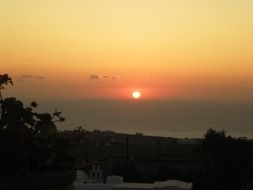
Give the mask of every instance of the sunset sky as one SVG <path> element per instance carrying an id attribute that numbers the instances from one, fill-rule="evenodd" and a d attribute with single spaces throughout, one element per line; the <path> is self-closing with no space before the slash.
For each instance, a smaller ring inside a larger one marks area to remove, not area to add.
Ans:
<path id="1" fill-rule="evenodd" d="M 15 88 L 8 88 L 8 94 L 25 97 L 97 98 L 120 99 L 131 98 L 132 90 L 141 90 L 143 98 L 153 99 L 228 100 L 253 100 L 253 0 L 248 0 L 90 0 L 0 0 L 0 74 L 8 73 L 14 78 Z"/>

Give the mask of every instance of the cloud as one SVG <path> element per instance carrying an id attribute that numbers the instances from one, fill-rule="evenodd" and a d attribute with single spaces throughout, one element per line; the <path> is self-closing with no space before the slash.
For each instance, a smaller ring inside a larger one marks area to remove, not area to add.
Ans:
<path id="1" fill-rule="evenodd" d="M 45 76 L 40 76 L 34 75 L 33 78 L 36 79 L 41 80 L 45 79 Z"/>
<path id="2" fill-rule="evenodd" d="M 23 74 L 19 77 L 26 79 L 29 79 L 34 77 L 31 75 Z"/>
<path id="3" fill-rule="evenodd" d="M 119 77 L 120 79 L 120 75 L 113 75 L 110 77 L 114 80 L 118 79 Z"/>
<path id="4" fill-rule="evenodd" d="M 96 80 L 100 79 L 100 76 L 98 75 L 93 75 L 95 74 L 91 75 L 90 76 L 91 81 L 92 80 Z"/>
<path id="5" fill-rule="evenodd" d="M 21 77 L 18 77 L 17 81 L 22 82 L 28 81 L 29 79 L 29 81 L 34 80 L 43 80 L 47 77 L 43 76 L 37 75 L 22 74 L 22 75 L 19 76 Z"/>
<path id="6" fill-rule="evenodd" d="M 107 80 L 112 79 L 110 80 L 115 80 L 120 77 L 118 76 L 120 75 L 114 75 L 100 74 L 93 74 L 88 77 L 92 80 L 100 80 L 104 79 Z"/>

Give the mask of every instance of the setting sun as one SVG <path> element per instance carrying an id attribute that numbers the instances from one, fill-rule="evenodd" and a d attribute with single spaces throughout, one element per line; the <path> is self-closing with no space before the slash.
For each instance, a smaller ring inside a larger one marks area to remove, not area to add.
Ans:
<path id="1" fill-rule="evenodd" d="M 135 99 L 139 99 L 141 97 L 141 93 L 139 91 L 136 91 L 132 92 L 132 97 Z"/>

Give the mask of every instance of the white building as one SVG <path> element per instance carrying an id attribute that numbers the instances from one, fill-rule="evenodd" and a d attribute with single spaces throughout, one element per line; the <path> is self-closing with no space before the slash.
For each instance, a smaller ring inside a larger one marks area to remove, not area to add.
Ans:
<path id="1" fill-rule="evenodd" d="M 149 183 L 127 183 L 123 182 L 123 178 L 120 176 L 108 176 L 105 184 L 101 183 L 90 183 L 86 184 L 82 183 L 74 183 L 75 190 L 192 190 L 192 183 L 187 183 L 182 181 L 176 180 L 170 180 L 161 182 Z M 95 169 L 91 171 L 97 172 L 100 168 L 93 168 Z M 84 181 L 82 180 L 78 179 L 80 180 L 78 181 Z"/>

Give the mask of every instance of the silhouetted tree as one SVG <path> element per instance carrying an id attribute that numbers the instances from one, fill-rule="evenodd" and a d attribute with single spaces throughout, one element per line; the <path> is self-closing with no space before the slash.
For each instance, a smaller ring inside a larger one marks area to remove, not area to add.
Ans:
<path id="1" fill-rule="evenodd" d="M 219 132 L 212 129 L 209 129 L 205 135 L 205 139 L 203 141 L 203 147 L 202 145 L 204 156 L 204 175 L 200 177 L 196 189 L 213 189 L 222 189 L 226 190 L 227 189 L 231 190 L 235 189 L 239 189 L 241 185 L 245 180 L 250 172 L 251 168 L 252 152 L 252 145 L 249 141 L 245 140 L 232 138 L 231 136 L 226 136 L 225 131 L 221 131 Z"/>
<path id="2" fill-rule="evenodd" d="M 28 107 L 24 107 L 22 102 L 13 97 L 9 98 L 3 98 L 1 91 L 5 86 L 9 84 L 13 85 L 12 79 L 6 74 L 0 76 L 0 93 L 1 97 L 0 106 L 1 110 L 0 127 L 0 175 L 10 175 L 19 173 L 36 172 L 40 171 L 57 170 L 67 169 L 72 167 L 73 161 L 72 157 L 67 153 L 68 143 L 59 135 L 58 135 L 55 123 L 65 121 L 65 118 L 61 116 L 61 112 L 56 111 L 52 114 L 46 113 L 38 113 L 33 110 L 39 105 L 35 102 L 32 102 Z"/>
<path id="3" fill-rule="evenodd" d="M 4 75 L 0 75 L 0 100 L 3 101 L 2 92 L 2 90 L 5 88 L 3 87 L 9 84 L 13 85 L 13 83 L 11 77 L 10 78 L 8 74 L 2 74 Z"/>

